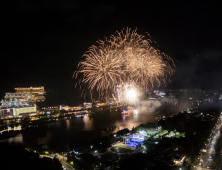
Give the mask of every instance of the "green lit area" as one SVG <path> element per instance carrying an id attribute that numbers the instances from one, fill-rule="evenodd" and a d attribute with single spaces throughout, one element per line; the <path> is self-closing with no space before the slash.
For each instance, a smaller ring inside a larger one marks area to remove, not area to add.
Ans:
<path id="1" fill-rule="evenodd" d="M 180 138 L 180 137 L 185 135 L 185 132 L 176 137 L 179 138 Z"/>
<path id="2" fill-rule="evenodd" d="M 164 131 L 157 134 L 158 135 L 159 135 L 163 134 L 167 132 L 167 130 L 164 130 Z"/>
<path id="3" fill-rule="evenodd" d="M 118 145 L 118 147 L 131 150 L 131 147 L 124 145 Z"/>

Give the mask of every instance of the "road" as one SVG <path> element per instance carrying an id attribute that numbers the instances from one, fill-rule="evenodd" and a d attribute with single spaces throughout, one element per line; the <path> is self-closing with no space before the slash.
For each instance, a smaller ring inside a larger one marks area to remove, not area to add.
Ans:
<path id="1" fill-rule="evenodd" d="M 211 140 L 209 144 L 206 149 L 206 152 L 201 155 L 199 159 L 201 160 L 201 159 L 203 160 L 203 164 L 202 167 L 198 167 L 195 169 L 200 170 L 210 169 L 211 166 L 213 162 L 213 159 L 215 155 L 215 144 L 220 135 L 220 131 L 221 125 L 217 125 L 219 126 L 216 126 L 215 133 L 213 134 L 211 139 L 208 140 Z M 216 169 L 218 170 L 222 170 L 222 158 L 220 156 L 220 166 L 217 167 L 221 167 L 221 169 Z"/>
<path id="2" fill-rule="evenodd" d="M 72 166 L 67 163 L 65 158 L 61 155 L 57 155 L 59 160 L 61 161 L 62 166 L 63 166 L 68 170 L 75 170 Z M 51 154 L 53 155 L 50 155 L 50 158 L 54 158 L 55 154 Z M 40 158 L 42 158 L 46 156 L 47 155 L 40 155 Z M 48 155 L 47 157 L 49 157 Z"/>
<path id="3" fill-rule="evenodd" d="M 214 134 L 214 136 L 213 136 L 211 141 L 208 147 L 207 148 L 207 152 L 200 157 L 203 159 L 203 166 L 201 167 L 206 168 L 212 167 L 211 166 L 213 162 L 213 159 L 215 155 L 215 148 L 214 148 L 216 141 L 218 138 L 220 134 L 219 129 L 217 129 L 217 130 Z"/>
<path id="4" fill-rule="evenodd" d="M 208 150 L 200 156 L 200 160 L 201 159 L 203 160 L 203 164 L 202 167 L 198 167 L 195 169 L 200 170 L 209 169 L 211 166 L 213 162 L 213 159 L 215 155 L 215 152 L 214 147 L 215 141 L 212 140 L 212 141 L 209 145 L 206 150 Z"/>
<path id="5" fill-rule="evenodd" d="M 63 166 L 68 170 L 75 170 L 73 167 L 66 162 L 65 161 L 61 161 L 62 166 Z"/>

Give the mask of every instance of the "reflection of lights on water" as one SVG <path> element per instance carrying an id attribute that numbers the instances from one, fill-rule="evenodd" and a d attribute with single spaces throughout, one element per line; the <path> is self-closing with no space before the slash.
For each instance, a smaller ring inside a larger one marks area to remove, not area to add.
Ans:
<path id="1" fill-rule="evenodd" d="M 66 120 L 67 124 L 67 129 L 71 128 L 70 127 L 70 120 Z"/>

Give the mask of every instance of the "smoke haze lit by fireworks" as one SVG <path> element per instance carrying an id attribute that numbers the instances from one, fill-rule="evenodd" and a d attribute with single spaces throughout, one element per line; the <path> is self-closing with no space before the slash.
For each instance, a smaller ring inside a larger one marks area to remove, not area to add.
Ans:
<path id="1" fill-rule="evenodd" d="M 93 45 L 89 49 L 83 56 L 83 60 L 79 63 L 77 71 L 74 74 L 77 79 L 78 76 L 80 85 L 83 84 L 87 84 L 90 91 L 96 89 L 101 96 L 105 96 L 114 92 L 117 85 L 128 84 L 132 86 L 144 88 L 154 87 L 155 85 L 159 85 L 167 82 L 174 71 L 174 63 L 172 59 L 168 56 L 151 46 L 152 41 L 145 36 L 137 34 L 137 30 L 132 30 L 127 28 L 125 31 L 124 28 L 121 32 L 117 32 L 104 40 L 104 41 L 98 40 L 98 46 Z"/>

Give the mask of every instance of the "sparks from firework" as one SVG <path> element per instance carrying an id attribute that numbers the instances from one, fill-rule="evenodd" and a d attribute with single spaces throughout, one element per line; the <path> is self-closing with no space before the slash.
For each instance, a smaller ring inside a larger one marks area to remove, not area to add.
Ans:
<path id="1" fill-rule="evenodd" d="M 154 83 L 160 84 L 163 80 L 164 84 L 174 71 L 174 64 L 172 59 L 151 46 L 151 39 L 146 39 L 144 35 L 139 35 L 136 30 L 132 31 L 128 28 L 120 32 L 116 32 L 116 35 L 112 35 L 110 38 L 104 41 L 98 40 L 99 46 L 91 46 L 87 52 L 83 56 L 85 59 L 79 63 L 78 67 L 78 71 L 76 73 L 77 77 L 81 72 L 83 76 L 80 80 L 81 83 L 88 83 L 88 88 L 92 91 L 94 88 L 102 94 L 106 94 L 110 91 L 114 91 L 117 84 L 121 84 L 125 83 L 132 84 L 136 84 L 146 88 L 150 86 L 154 86 Z"/>
<path id="2" fill-rule="evenodd" d="M 128 103 L 130 104 L 131 102 L 131 104 L 139 101 L 140 93 L 140 91 L 136 85 L 128 84 L 121 84 L 123 85 L 118 85 L 117 88 L 117 96 L 119 101 Z"/>
<path id="3" fill-rule="evenodd" d="M 92 47 L 91 47 L 89 51 L 84 54 L 85 60 L 79 63 L 79 69 L 77 73 L 77 76 L 79 73 L 83 73 L 83 77 L 81 80 L 82 83 L 88 83 L 89 85 L 89 89 L 92 90 L 96 87 L 97 91 L 101 92 L 101 96 L 102 95 L 108 92 L 106 91 L 112 90 L 115 86 L 118 81 L 118 83 L 122 82 L 122 77 L 124 77 L 124 73 L 121 67 L 123 67 L 124 64 L 122 59 L 122 55 L 109 50 L 110 49 L 102 48 L 98 49 L 98 48 L 94 46 Z"/>
<path id="4" fill-rule="evenodd" d="M 151 46 L 151 39 L 146 39 L 144 35 L 139 35 L 136 30 L 130 31 L 132 30 L 127 28 L 125 31 L 117 32 L 117 35 L 112 35 L 110 40 L 106 40 L 111 47 L 121 52 L 124 57 L 126 65 L 127 74 L 126 81 L 135 83 L 140 85 L 144 87 L 154 86 L 154 83 L 160 84 L 162 80 L 165 83 L 170 76 L 171 76 L 174 71 L 174 63 L 172 59 L 168 56 L 156 49 Z"/>

